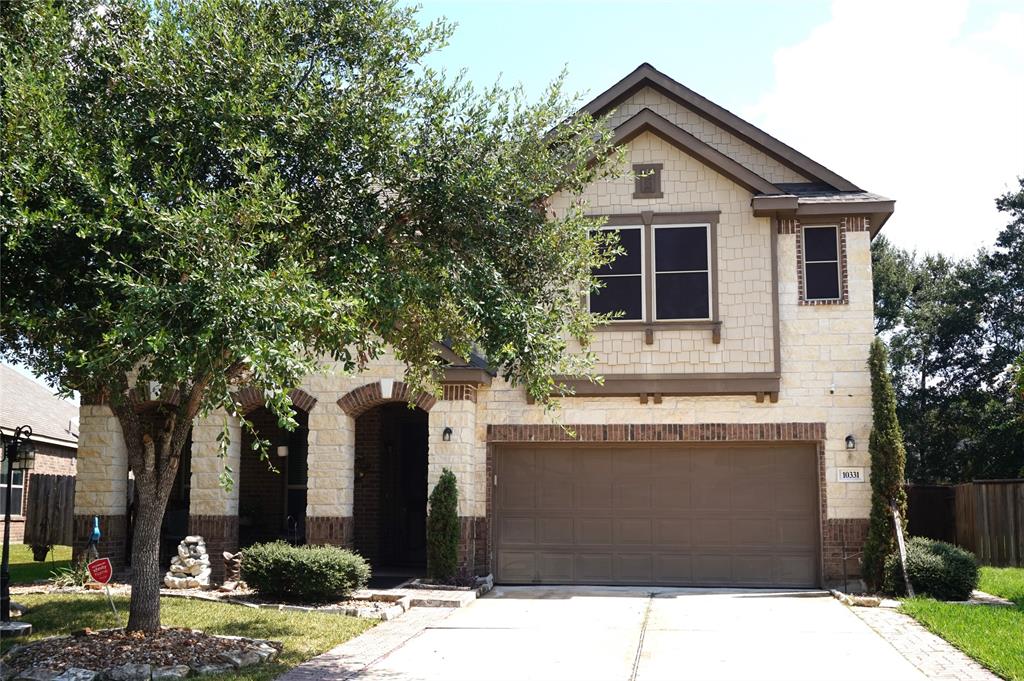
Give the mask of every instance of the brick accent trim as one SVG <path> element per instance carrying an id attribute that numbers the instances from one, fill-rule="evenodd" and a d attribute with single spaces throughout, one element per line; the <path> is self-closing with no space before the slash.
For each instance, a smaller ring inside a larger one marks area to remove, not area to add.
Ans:
<path id="1" fill-rule="evenodd" d="M 445 401 L 457 401 L 461 400 L 470 401 L 475 403 L 477 400 L 477 391 L 476 386 L 465 384 L 446 384 L 442 386 L 442 395 L 441 399 Z"/>
<path id="2" fill-rule="evenodd" d="M 779 423 L 632 424 L 568 424 L 564 426 L 536 424 L 487 425 L 487 442 L 504 442 L 740 442 L 763 441 L 820 441 L 825 439 L 826 425 L 820 422 L 803 423 L 797 422 Z"/>
<path id="3" fill-rule="evenodd" d="M 225 570 L 223 552 L 237 552 L 239 548 L 238 529 L 238 515 L 190 515 L 188 529 L 189 535 L 199 535 L 204 538 L 210 558 L 212 574 L 211 581 L 222 582 L 225 576 Z"/>
<path id="4" fill-rule="evenodd" d="M 337 402 L 338 406 L 349 416 L 356 417 L 373 407 L 388 402 L 411 402 L 425 411 L 429 411 L 437 403 L 437 398 L 426 393 L 421 393 L 414 395 L 410 386 L 400 381 L 394 381 L 390 398 L 384 398 L 380 381 L 357 387 L 343 396 Z"/>
<path id="5" fill-rule="evenodd" d="M 306 544 L 311 545 L 333 545 L 351 549 L 353 545 L 354 527 L 353 517 L 325 517 L 307 517 L 305 522 L 306 534 Z"/>
<path id="6" fill-rule="evenodd" d="M 100 557 L 108 557 L 116 570 L 127 565 L 128 558 L 126 554 L 127 542 L 127 515 L 111 515 L 75 514 L 73 518 L 72 557 L 74 562 L 80 559 L 84 553 L 93 529 L 93 517 L 99 517 L 101 536 L 97 549 Z"/>
<path id="7" fill-rule="evenodd" d="M 863 216 L 842 216 L 844 217 L 801 220 L 797 218 L 782 218 L 778 220 L 777 233 L 782 234 L 796 234 L 796 259 L 798 290 L 798 304 L 809 306 L 832 305 L 844 305 L 849 303 L 847 240 L 846 236 L 848 232 L 870 231 L 870 220 Z M 840 298 L 821 300 L 807 300 L 805 292 L 804 269 L 803 226 L 826 226 L 836 224 L 838 232 L 840 280 Z"/>
<path id="8" fill-rule="evenodd" d="M 844 547 L 845 547 L 846 575 L 848 579 L 852 580 L 861 578 L 861 555 L 868 531 L 869 518 L 845 518 L 843 519 L 828 519 L 823 525 L 822 549 L 824 565 L 824 579 L 826 586 L 842 582 L 843 576 Z"/>
<path id="9" fill-rule="evenodd" d="M 262 392 L 254 387 L 247 387 L 241 389 L 233 394 L 233 398 L 240 413 L 245 414 L 265 405 L 265 400 Z M 318 399 L 301 389 L 295 389 L 289 392 L 289 397 L 296 409 L 309 413 L 316 404 Z"/>
<path id="10" fill-rule="evenodd" d="M 458 554 L 458 566 L 471 574 L 480 575 L 485 575 L 489 572 L 488 547 L 488 535 L 489 525 L 487 517 L 466 516 L 459 519 L 460 536 Z"/>

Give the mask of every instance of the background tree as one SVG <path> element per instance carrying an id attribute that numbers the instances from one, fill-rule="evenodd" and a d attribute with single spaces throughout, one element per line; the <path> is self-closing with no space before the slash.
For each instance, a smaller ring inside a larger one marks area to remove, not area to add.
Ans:
<path id="1" fill-rule="evenodd" d="M 878 589 L 882 583 L 886 558 L 896 546 L 891 504 L 895 504 L 906 531 L 905 455 L 902 432 L 896 414 L 896 398 L 889 372 L 887 349 L 877 337 L 871 345 L 868 363 L 871 377 L 873 422 L 869 445 L 871 464 L 871 504 L 868 532 L 863 549 L 863 576 L 870 589 Z"/>
<path id="2" fill-rule="evenodd" d="M 434 580 L 441 582 L 449 581 L 455 577 L 458 563 L 458 551 L 460 531 L 458 513 L 458 494 L 456 477 L 449 469 L 444 468 L 438 482 L 429 497 L 429 512 L 427 522 L 427 564 L 430 577 Z"/>
<path id="3" fill-rule="evenodd" d="M 577 116 L 557 81 L 536 105 L 524 102 L 520 91 L 491 88 L 483 93 L 423 66 L 423 56 L 443 45 L 451 29 L 443 23 L 419 25 L 414 11 L 389 0 L 104 0 L 11 0 L 0 15 L 0 216 L 4 257 L 1 353 L 66 390 L 109 405 L 120 423 L 139 498 L 132 548 L 132 598 L 128 629 L 153 631 L 159 627 L 158 532 L 192 418 L 219 409 L 235 414 L 232 393 L 242 384 L 257 387 L 285 426 L 295 427 L 287 394 L 326 357 L 355 372 L 388 345 L 409 368 L 408 381 L 427 388 L 442 369 L 433 347 L 447 337 L 462 354 L 474 343 L 505 376 L 544 401 L 553 387 L 550 375 L 586 371 L 589 355 L 566 355 L 567 339 L 587 343 L 594 320 L 579 304 L 579 292 L 594 284 L 590 271 L 612 255 L 580 208 L 553 216 L 544 199 L 560 189 L 575 194 L 606 173 L 611 134 L 587 116 Z"/>
<path id="4" fill-rule="evenodd" d="M 941 256 L 920 256 L 894 247 L 882 236 L 873 243 L 876 331 L 886 339 L 891 351 L 892 373 L 897 396 L 897 412 L 906 437 L 909 478 L 916 482 L 955 482 L 987 478 L 1014 477 L 1024 464 L 1024 414 L 1021 403 L 1012 399 L 1014 358 L 1024 351 L 1024 217 L 1024 188 L 997 199 L 997 207 L 1011 214 L 1011 223 L 1000 233 L 994 249 L 957 261 Z"/>

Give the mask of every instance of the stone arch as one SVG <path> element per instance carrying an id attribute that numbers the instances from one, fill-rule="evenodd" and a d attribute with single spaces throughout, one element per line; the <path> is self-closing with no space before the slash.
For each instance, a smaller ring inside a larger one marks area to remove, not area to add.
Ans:
<path id="1" fill-rule="evenodd" d="M 232 395 L 239 411 L 243 415 L 265 405 L 265 401 L 262 391 L 252 386 L 240 389 Z M 289 392 L 289 396 L 295 408 L 308 414 L 317 403 L 317 399 L 302 389 L 296 388 Z"/>
<path id="2" fill-rule="evenodd" d="M 373 407 L 389 402 L 411 402 L 424 411 L 429 412 L 438 400 L 432 395 L 421 392 L 415 395 L 409 385 L 397 380 L 384 379 L 354 389 L 340 398 L 337 402 L 338 406 L 348 415 L 355 418 Z M 387 388 L 386 383 L 390 383 L 389 397 L 384 397 Z"/>

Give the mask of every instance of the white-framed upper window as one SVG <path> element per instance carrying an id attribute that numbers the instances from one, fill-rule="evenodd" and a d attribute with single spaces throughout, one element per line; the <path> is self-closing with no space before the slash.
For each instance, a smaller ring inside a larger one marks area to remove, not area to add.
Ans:
<path id="1" fill-rule="evenodd" d="M 713 311 L 711 225 L 707 223 L 667 223 L 649 225 L 620 225 L 604 227 L 603 231 L 617 231 L 622 252 L 613 262 L 594 271 L 594 276 L 602 282 L 602 288 L 589 296 L 589 309 L 595 313 L 616 313 L 613 322 L 681 322 L 711 320 Z"/>
<path id="2" fill-rule="evenodd" d="M 589 307 L 591 312 L 604 314 L 611 313 L 619 313 L 614 321 L 639 321 L 643 319 L 646 302 L 644 274 L 644 225 L 603 227 L 601 231 L 614 231 L 618 233 L 621 252 L 614 261 L 594 271 L 594 275 L 604 286 L 589 295 Z"/>
<path id="3" fill-rule="evenodd" d="M 11 511 L 12 515 L 22 515 L 23 503 L 24 479 L 25 471 L 21 470 L 14 470 L 11 482 Z M 0 466 L 0 512 L 5 508 L 8 470 L 8 461 L 4 460 Z"/>
<path id="4" fill-rule="evenodd" d="M 803 226 L 804 295 L 806 300 L 837 300 L 841 298 L 841 278 L 839 229 L 836 225 Z"/>
<path id="5" fill-rule="evenodd" d="M 712 289 L 711 275 L 710 224 L 654 224 L 652 246 L 654 274 L 653 299 L 653 316 L 656 321 L 686 321 L 711 319 L 712 305 L 711 299 Z"/>

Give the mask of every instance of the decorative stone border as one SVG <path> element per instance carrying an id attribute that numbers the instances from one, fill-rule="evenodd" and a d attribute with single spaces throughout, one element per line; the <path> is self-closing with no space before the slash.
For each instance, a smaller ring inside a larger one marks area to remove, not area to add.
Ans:
<path id="1" fill-rule="evenodd" d="M 350 601 L 386 602 L 392 604 L 382 610 L 368 607 L 363 608 L 356 606 L 329 606 L 323 607 L 307 606 L 283 603 L 266 603 L 252 602 L 236 596 L 229 595 L 221 597 L 199 593 L 184 593 L 161 589 L 161 596 L 200 600 L 223 603 L 257 609 L 297 612 L 307 612 L 340 615 L 385 621 L 392 620 L 402 615 L 412 606 L 410 597 L 402 594 L 393 594 L 371 593 L 367 595 L 355 595 L 348 597 Z"/>
<path id="2" fill-rule="evenodd" d="M 196 665 L 177 665 L 153 667 L 149 664 L 126 664 L 100 671 L 77 667 L 73 667 L 60 671 L 38 665 L 16 673 L 6 664 L 0 665 L 0 681 L 171 681 L 188 677 L 227 673 L 275 660 L 283 646 L 281 642 L 235 636 L 208 634 L 213 638 L 238 642 L 239 647 L 219 655 L 221 662 Z M 73 636 L 55 636 L 42 639 L 25 645 L 12 647 L 3 657 L 6 662 L 23 650 L 55 640 L 71 640 Z M 114 628 L 95 632 L 99 634 L 120 630 Z"/>

